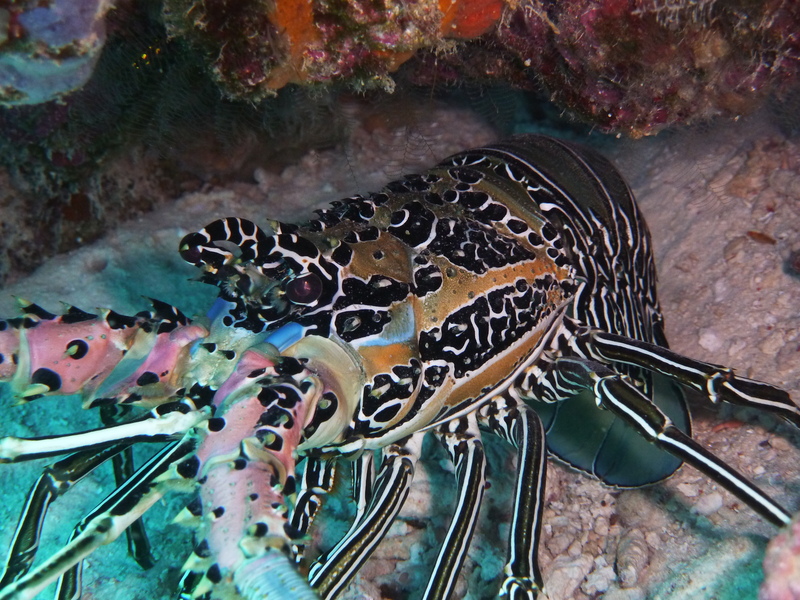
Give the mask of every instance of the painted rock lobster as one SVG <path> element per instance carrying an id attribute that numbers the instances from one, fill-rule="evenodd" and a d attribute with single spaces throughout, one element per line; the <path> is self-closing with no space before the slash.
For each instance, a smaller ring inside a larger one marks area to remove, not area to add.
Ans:
<path id="1" fill-rule="evenodd" d="M 547 453 L 613 486 L 634 487 L 661 481 L 686 462 L 721 484 L 770 523 L 786 525 L 790 515 L 767 495 L 692 439 L 683 388 L 699 390 L 713 405 L 722 401 L 769 410 L 800 426 L 800 410 L 782 389 L 735 375 L 731 369 L 686 358 L 667 349 L 648 232 L 628 187 L 610 163 L 593 151 L 547 137 L 523 136 L 452 156 L 429 171 L 388 184 L 382 192 L 338 201 L 302 226 L 273 223 L 269 233 L 243 218 L 220 219 L 181 240 L 180 255 L 201 270 L 201 280 L 219 287 L 219 297 L 207 317 L 192 322 L 176 308 L 155 300 L 152 309 L 130 317 L 108 310 L 96 315 L 71 307 L 61 316 L 22 301 L 22 316 L 0 322 L 0 376 L 23 403 L 46 396 L 80 394 L 87 408 L 99 408 L 104 427 L 60 436 L 0 439 L 0 463 L 66 455 L 47 468 L 28 496 L 0 582 L 0 599 L 32 598 L 56 579 L 59 599 L 79 597 L 81 560 L 126 531 L 134 558 L 145 567 L 150 559 L 140 517 L 166 493 L 191 492 L 195 497 L 175 519 L 196 527 L 198 542 L 181 569 L 179 598 L 335 598 L 384 536 L 408 494 L 423 436 L 430 431 L 446 447 L 456 475 L 458 503 L 423 597 L 449 598 L 476 524 L 485 486 L 485 455 L 480 435 L 495 434 L 515 448 L 518 463 L 507 559 L 499 594 L 516 599 L 537 597 L 544 585 L 537 565 Z M 48 505 L 79 480 L 110 459 L 119 484 L 77 527 L 64 549 L 33 566 Z M 342 460 L 352 461 L 356 516 L 345 537 L 308 567 L 302 561 L 309 532 Z M 163 447 L 135 469 L 130 459 L 132 447 L 149 442 Z"/>

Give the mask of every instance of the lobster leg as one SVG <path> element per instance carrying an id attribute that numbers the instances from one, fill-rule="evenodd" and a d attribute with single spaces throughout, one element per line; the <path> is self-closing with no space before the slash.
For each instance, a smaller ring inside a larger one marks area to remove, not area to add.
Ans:
<path id="1" fill-rule="evenodd" d="M 357 460 L 353 467 L 353 485 L 354 495 L 356 502 L 356 512 L 354 523 L 359 523 L 364 517 L 369 501 L 373 493 L 375 482 L 374 453 L 370 452 L 364 452 Z"/>
<path id="2" fill-rule="evenodd" d="M 22 438 L 10 437 L 0 438 L 0 463 L 23 461 L 61 454 L 87 447 L 97 448 L 127 440 L 131 442 L 142 441 L 142 438 L 155 438 L 149 441 L 166 442 L 170 436 L 184 433 L 210 416 L 210 409 L 206 407 L 198 410 L 174 410 L 162 415 L 165 405 L 152 410 L 151 414 L 134 421 L 114 426 L 102 428 L 74 434 L 36 438 Z M 181 403 L 181 407 L 186 408 L 185 404 Z"/>
<path id="3" fill-rule="evenodd" d="M 128 550 L 128 554 L 144 569 L 151 569 L 155 563 L 151 550 L 151 546 L 141 517 L 125 530 Z M 132 448 L 127 448 L 121 453 L 114 456 L 112 462 L 116 485 L 121 486 L 134 472 L 133 455 Z"/>
<path id="4" fill-rule="evenodd" d="M 515 490 L 514 509 L 509 537 L 509 559 L 504 569 L 505 579 L 501 587 L 500 595 L 516 600 L 536 598 L 538 591 L 544 591 L 543 580 L 538 567 L 537 554 L 541 531 L 547 460 L 545 435 L 541 421 L 536 413 L 526 405 L 510 398 L 499 396 L 482 406 L 479 412 L 479 422 L 514 446 L 518 453 Z"/>
<path id="5" fill-rule="evenodd" d="M 369 451 L 363 453 L 353 461 L 352 474 L 352 483 L 353 497 L 356 508 L 356 513 L 350 528 L 345 537 L 349 535 L 359 527 L 363 519 L 371 498 L 375 480 L 374 459 L 374 452 Z M 311 523 L 312 515 L 298 515 L 299 509 L 303 509 L 307 503 L 304 499 L 304 495 L 313 493 L 301 489 L 298 495 L 295 512 L 292 517 L 291 523 L 298 531 L 306 532 Z M 333 482 L 332 471 L 335 461 L 330 461 L 331 476 L 327 482 L 331 487 L 326 488 L 328 493 L 332 488 Z M 302 545 L 295 547 L 298 562 L 302 561 Z M 306 478 L 306 470 L 302 483 L 303 488 L 311 488 L 310 482 Z M 323 494 L 317 493 L 311 502 L 322 502 Z M 313 507 L 314 513 L 319 509 L 318 505 Z M 308 464 L 305 469 L 310 469 Z"/>
<path id="6" fill-rule="evenodd" d="M 181 462 L 194 452 L 197 440 L 187 435 L 183 440 L 174 443 L 161 450 L 136 472 L 134 476 L 97 506 L 77 527 L 70 542 L 63 548 L 26 575 L 0 591 L 0 600 L 24 600 L 33 598 L 56 578 L 69 571 L 100 546 L 111 542 L 165 494 L 171 481 L 182 476 L 170 473 L 170 467 Z M 59 590 L 59 599 L 79 596 L 79 577 L 68 583 L 73 589 L 64 589 L 63 584 Z"/>
<path id="7" fill-rule="evenodd" d="M 632 426 L 639 434 L 659 447 L 694 467 L 724 487 L 768 521 L 778 526 L 784 526 L 790 522 L 792 516 L 760 489 L 676 427 L 669 418 L 628 380 L 608 367 L 597 362 L 581 358 L 556 358 L 547 370 L 539 374 L 540 384 L 548 388 L 548 396 L 554 391 L 564 399 L 583 390 L 592 390 L 599 408 L 609 410 Z"/>
<path id="8" fill-rule="evenodd" d="M 791 399 L 788 393 L 781 389 L 766 383 L 737 376 L 729 368 L 688 358 L 660 346 L 590 328 L 584 328 L 577 333 L 576 342 L 588 350 L 587 355 L 602 361 L 613 361 L 631 364 L 664 374 L 702 393 L 715 404 L 721 401 L 763 409 L 776 413 L 800 428 L 800 408 Z"/>
<path id="9" fill-rule="evenodd" d="M 350 528 L 345 537 L 349 536 L 360 527 L 371 500 L 375 483 L 374 453 L 370 451 L 366 451 L 354 460 L 352 470 L 352 481 L 353 497 L 356 508 L 356 513 Z"/>
<path id="10" fill-rule="evenodd" d="M 74 484 L 110 458 L 116 456 L 130 445 L 123 443 L 100 450 L 90 450 L 75 453 L 47 467 L 29 492 L 26 504 L 18 524 L 0 582 L 1 589 L 24 576 L 29 571 L 38 548 L 41 529 L 50 503 L 68 491 Z"/>
<path id="11" fill-rule="evenodd" d="M 126 537 L 129 555 L 144 569 L 149 569 L 154 565 L 154 561 L 143 521 L 139 519 L 126 530 Z M 116 485 L 118 487 L 134 474 L 133 450 L 129 445 L 121 453 L 117 453 L 112 456 L 112 463 Z M 126 416 L 131 410 L 131 406 L 111 404 L 100 407 L 100 417 L 106 427 L 124 422 Z"/>
<path id="12" fill-rule="evenodd" d="M 336 597 L 364 563 L 381 540 L 402 506 L 409 492 L 415 466 L 420 454 L 423 432 L 418 432 L 404 441 L 389 445 L 382 450 L 383 458 L 367 508 L 339 543 L 311 567 L 308 581 L 319 596 L 325 600 Z"/>
<path id="13" fill-rule="evenodd" d="M 290 525 L 295 531 L 304 534 L 308 531 L 327 494 L 332 490 L 334 483 L 336 459 L 321 459 L 311 457 L 307 458 L 294 509 L 290 519 Z M 374 476 L 373 452 L 365 452 L 354 460 L 352 477 L 353 495 L 356 506 L 356 514 L 350 530 L 356 529 L 360 524 L 372 493 Z M 298 543 L 291 548 L 295 558 L 295 562 L 299 564 L 303 561 L 305 546 Z"/>
<path id="14" fill-rule="evenodd" d="M 485 454 L 474 413 L 470 413 L 468 416 L 444 423 L 437 431 L 437 435 L 445 446 L 455 467 L 458 491 L 457 507 L 444 540 L 427 587 L 422 597 L 426 600 L 445 600 L 449 598 L 455 584 L 472 538 L 483 496 L 485 484 Z"/>
<path id="15" fill-rule="evenodd" d="M 294 530 L 302 534 L 307 533 L 317 513 L 323 504 L 325 496 L 330 492 L 333 487 L 335 474 L 335 460 L 309 457 L 306 461 L 295 504 L 289 523 Z M 301 561 L 303 557 L 304 545 L 298 544 L 293 547 L 293 553 L 297 562 Z"/>

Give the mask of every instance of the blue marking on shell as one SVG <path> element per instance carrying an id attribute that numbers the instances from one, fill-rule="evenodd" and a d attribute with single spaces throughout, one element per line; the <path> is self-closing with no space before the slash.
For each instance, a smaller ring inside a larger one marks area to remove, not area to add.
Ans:
<path id="1" fill-rule="evenodd" d="M 283 352 L 287 348 L 293 345 L 304 337 L 305 328 L 297 323 L 288 323 L 275 331 L 267 337 L 264 341 L 277 347 L 279 352 Z"/>
<path id="2" fill-rule="evenodd" d="M 224 313 L 232 311 L 237 305 L 222 298 L 217 298 L 216 300 L 207 314 L 209 320 L 213 323 Z"/>

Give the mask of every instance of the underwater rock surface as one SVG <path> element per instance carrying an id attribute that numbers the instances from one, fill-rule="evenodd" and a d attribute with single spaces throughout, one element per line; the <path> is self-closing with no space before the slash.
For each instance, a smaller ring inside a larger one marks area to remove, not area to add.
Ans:
<path id="1" fill-rule="evenodd" d="M 158 54 L 180 55 L 201 65 L 227 98 L 257 103 L 292 83 L 317 88 L 341 84 L 354 91 L 393 90 L 399 80 L 430 86 L 445 84 L 508 84 L 522 89 L 545 91 L 553 101 L 581 119 L 605 130 L 639 136 L 652 134 L 678 123 L 695 123 L 714 116 L 737 117 L 754 111 L 772 91 L 792 95 L 789 83 L 800 75 L 800 4 L 789 0 L 765 0 L 761 2 L 726 2 L 678 0 L 390 0 L 315 0 L 303 3 L 292 0 L 138 0 L 117 0 L 108 21 L 117 34 L 138 28 L 140 12 L 149 12 L 165 31 L 162 39 L 130 60 L 137 68 L 160 61 Z M 82 87 L 91 73 L 105 39 L 104 17 L 112 0 L 58 0 L 40 5 L 30 0 L 0 7 L 0 104 L 40 104 Z M 137 77 L 120 69 L 119 81 Z M 132 36 L 128 45 L 137 47 L 143 36 Z M 167 69 L 163 71 L 166 87 L 171 76 Z M 111 92 L 120 83 L 107 82 Z"/>
<path id="2" fill-rule="evenodd" d="M 800 145 L 758 121 L 656 139 L 603 145 L 630 181 L 651 228 L 660 275 L 660 294 L 672 348 L 686 355 L 734 367 L 742 373 L 784 386 L 800 399 L 800 279 L 786 271 L 785 260 L 800 247 Z M 176 250 L 180 237 L 218 217 L 238 215 L 262 222 L 267 218 L 299 219 L 313 207 L 356 191 L 375 190 L 395 176 L 431 165 L 451 152 L 493 140 L 494 133 L 464 111 L 436 112 L 412 134 L 406 129 L 355 129 L 346 154 L 339 150 L 312 153 L 280 173 L 257 172 L 258 184 L 203 190 L 112 232 L 101 242 L 53 259 L 27 279 L 0 291 L 0 315 L 13 315 L 12 293 L 56 310 L 61 299 L 88 310 L 103 305 L 128 314 L 146 308 L 145 294 L 177 305 L 188 314 L 203 314 L 216 294 L 213 287 L 189 281 L 195 270 L 181 261 Z M 778 533 L 730 495 L 688 467 L 666 482 L 646 489 L 619 492 L 551 462 L 540 560 L 550 599 L 641 599 L 756 598 L 766 540 Z M 441 468 L 444 451 L 429 442 L 405 510 L 345 596 L 349 599 L 415 597 L 425 578 L 450 514 L 451 475 Z M 695 410 L 695 437 L 791 509 L 800 506 L 800 435 L 770 416 L 724 406 L 721 410 Z M 173 598 L 180 566 L 191 549 L 191 533 L 168 523 L 188 499 L 176 496 L 155 507 L 145 518 L 159 564 L 143 573 L 127 555 L 122 538 L 86 560 L 85 597 L 111 599 L 123 588 L 129 600 Z M 473 600 L 495 597 L 497 576 L 504 561 L 511 483 L 510 449 L 487 435 L 490 486 L 473 546 L 456 595 Z M 16 407 L 4 397 L 2 435 L 40 435 L 95 427 L 98 418 L 75 402 L 47 399 Z M 74 523 L 113 487 L 110 469 L 100 468 L 52 506 L 40 552 L 43 557 L 65 542 Z M 48 460 L 2 466 L 0 523 L 16 523 L 28 487 Z M 330 502 L 314 535 L 329 546 L 346 527 L 341 519 L 348 503 L 345 496 Z M 0 550 L 6 551 L 12 531 L 5 526 L 0 533 Z"/>
<path id="3" fill-rule="evenodd" d="M 51 0 L 47 2 L 13 2 L 0 4 L 0 105 L 38 104 L 56 99 L 83 86 L 91 76 L 105 41 L 104 16 L 111 6 L 111 0 Z"/>
<path id="4" fill-rule="evenodd" d="M 550 92 L 553 101 L 570 109 L 583 120 L 609 131 L 621 131 L 634 136 L 650 135 L 678 123 L 696 123 L 715 116 L 735 117 L 752 112 L 771 90 L 778 89 L 800 73 L 800 41 L 794 33 L 800 25 L 800 3 L 775 0 L 753 3 L 739 3 L 636 0 L 579 0 L 563 1 L 532 2 L 507 15 L 495 33 L 503 46 L 512 50 Z"/>
<path id="5" fill-rule="evenodd" d="M 298 4 L 290 1 L 248 0 L 237 5 L 186 0 L 166 0 L 166 22 L 171 34 L 188 40 L 206 58 L 210 72 L 228 96 L 259 100 L 290 83 L 325 84 L 344 82 L 355 89 L 395 89 L 395 73 L 403 64 L 413 81 L 424 83 L 502 82 L 530 89 L 546 89 L 552 100 L 585 121 L 603 129 L 638 136 L 653 134 L 675 124 L 697 122 L 719 115 L 734 117 L 749 113 L 759 106 L 770 91 L 780 90 L 800 73 L 800 41 L 795 34 L 800 24 L 800 4 L 783 0 L 743 3 L 635 0 L 524 0 L 437 0 L 376 2 L 367 0 L 345 3 L 329 0 Z"/>
<path id="6" fill-rule="evenodd" d="M 800 522 L 796 516 L 791 525 L 783 529 L 780 534 L 770 541 L 764 563 L 765 575 L 765 582 L 760 591 L 759 600 L 793 600 L 800 597 Z"/>

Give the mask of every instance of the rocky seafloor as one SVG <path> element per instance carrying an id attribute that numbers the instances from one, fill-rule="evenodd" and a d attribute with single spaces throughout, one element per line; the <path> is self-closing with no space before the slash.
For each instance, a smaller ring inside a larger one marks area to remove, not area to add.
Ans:
<path id="1" fill-rule="evenodd" d="M 734 367 L 741 373 L 783 386 L 800 399 L 800 277 L 790 259 L 800 248 L 800 141 L 785 137 L 763 117 L 638 142 L 605 140 L 603 144 L 630 182 L 651 228 L 660 275 L 660 294 L 672 348 L 686 355 Z M 176 249 L 179 238 L 218 217 L 236 215 L 263 222 L 267 217 L 297 221 L 313 207 L 351 193 L 375 190 L 393 177 L 431 165 L 449 153 L 493 140 L 497 134 L 468 112 L 437 107 L 413 126 L 356 127 L 343 149 L 312 153 L 280 172 L 257 171 L 257 183 L 212 187 L 184 196 L 170 206 L 110 232 L 102 241 L 52 259 L 30 276 L 0 291 L 0 315 L 14 315 L 12 295 L 22 296 L 57 311 L 59 299 L 89 310 L 103 305 L 128 314 L 146 308 L 146 295 L 180 306 L 188 314 L 202 314 L 214 296 L 214 288 L 190 281 L 194 270 L 179 259 Z M 644 489 L 617 491 L 550 462 L 540 560 L 550 600 L 605 598 L 610 600 L 730 598 L 756 598 L 762 577 L 761 565 L 767 540 L 778 532 L 714 483 L 686 466 L 666 482 Z M 347 599 L 418 598 L 449 517 L 453 486 L 443 451 L 429 440 L 406 507 L 384 541 L 345 594 Z M 695 437 L 794 511 L 800 506 L 800 434 L 768 415 L 730 407 L 708 410 L 695 401 Z M 191 548 L 191 533 L 169 522 L 188 497 L 175 496 L 156 506 L 146 518 L 158 563 L 151 571 L 143 571 L 128 557 L 122 538 L 86 559 L 84 599 L 117 598 L 123 588 L 127 600 L 173 598 L 180 567 Z M 455 596 L 473 599 L 494 597 L 504 559 L 513 466 L 509 447 L 489 439 L 489 483 L 475 540 Z M 40 435 L 70 432 L 96 425 L 96 416 L 79 409 L 79 402 L 52 398 L 17 407 L 5 396 L 0 435 Z M 104 466 L 55 503 L 43 532 L 42 557 L 65 542 L 75 522 L 113 487 L 110 469 Z M 0 549 L 7 548 L 27 490 L 47 461 L 0 466 Z M 342 531 L 347 502 L 334 497 L 316 531 L 321 545 L 328 547 Z"/>

